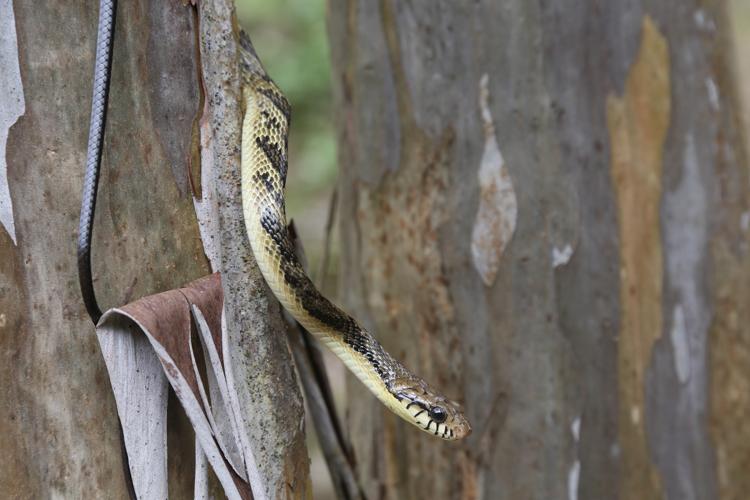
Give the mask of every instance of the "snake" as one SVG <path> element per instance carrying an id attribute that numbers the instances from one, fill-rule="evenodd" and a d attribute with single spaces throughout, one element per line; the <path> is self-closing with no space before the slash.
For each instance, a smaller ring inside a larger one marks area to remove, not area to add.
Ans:
<path id="1" fill-rule="evenodd" d="M 91 106 L 84 181 L 80 214 L 77 247 L 77 266 L 82 299 L 91 321 L 96 325 L 103 314 L 95 295 L 91 263 L 91 245 L 103 146 L 103 142 L 106 125 L 107 111 L 111 73 L 111 65 L 117 6 L 116 0 L 100 0 Z"/>
<path id="2" fill-rule="evenodd" d="M 298 322 L 320 342 L 330 349 L 384 406 L 403 419 L 424 431 L 446 440 L 462 439 L 471 433 L 471 427 L 460 405 L 442 394 L 391 356 L 377 340 L 351 316 L 335 305 L 319 291 L 306 273 L 297 256 L 294 242 L 288 231 L 285 209 L 285 188 L 288 166 L 288 140 L 291 109 L 289 102 L 264 69 L 247 35 L 240 33 L 240 57 L 243 113 L 241 143 L 241 190 L 243 214 L 247 236 L 264 279 L 280 303 Z"/>
<path id="3" fill-rule="evenodd" d="M 411 372 L 386 351 L 380 343 L 353 318 L 326 298 L 315 286 L 298 259 L 295 246 L 287 227 L 285 208 L 285 188 L 288 164 L 288 139 L 291 108 L 285 96 L 265 71 L 247 35 L 241 31 L 239 48 L 242 92 L 241 189 L 243 216 L 248 240 L 265 281 L 282 306 L 312 335 L 331 350 L 386 408 L 423 431 L 446 440 L 462 439 L 471 433 L 471 427 L 460 405 Z M 102 314 L 95 295 L 91 266 L 91 246 L 108 102 L 116 8 L 116 0 L 100 0 L 100 5 L 89 134 L 77 247 L 79 280 L 83 302 L 93 323 L 97 324 Z M 121 446 L 125 476 L 130 497 L 135 497 L 120 424 Z"/>
<path id="4" fill-rule="evenodd" d="M 104 137 L 106 126 L 107 109 L 111 76 L 111 63 L 116 22 L 117 0 L 100 0 L 97 29 L 97 35 L 89 128 L 83 189 L 82 193 L 77 244 L 77 264 L 79 283 L 83 302 L 92 323 L 96 326 L 102 314 L 94 289 L 91 261 L 91 247 Z M 130 500 L 137 500 L 125 443 L 122 422 L 117 415 L 121 461 L 126 489 Z"/>

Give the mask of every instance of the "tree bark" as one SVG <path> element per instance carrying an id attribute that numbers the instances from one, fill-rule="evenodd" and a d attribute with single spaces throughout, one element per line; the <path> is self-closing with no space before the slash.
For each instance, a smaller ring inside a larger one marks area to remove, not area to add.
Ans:
<path id="1" fill-rule="evenodd" d="M 724 2 L 647 1 L 601 2 L 590 0 L 486 2 L 330 0 L 329 21 L 341 172 L 342 287 L 345 302 L 397 358 L 465 405 L 475 433 L 457 446 L 420 434 L 383 409 L 356 381 L 350 382 L 348 421 L 367 498 L 620 498 L 741 499 L 750 487 L 750 424 L 744 416 L 750 414 L 750 280 L 750 199 L 747 156 L 740 123 L 728 19 Z"/>
<path id="2" fill-rule="evenodd" d="M 10 57 L 0 57 L 0 73 L 7 77 L 14 63 L 19 66 L 22 86 L 15 88 L 26 108 L 16 122 L 10 124 L 7 146 L 0 154 L 6 165 L 16 241 L 11 238 L 8 224 L 0 228 L 0 337 L 2 357 L 0 364 L 0 450 L 0 490 L 6 498 L 126 498 L 115 405 L 93 328 L 81 301 L 76 268 L 76 241 L 91 97 L 97 10 L 90 1 L 52 2 L 3 2 L 3 21 L 15 24 L 18 51 Z M 93 245 L 94 282 L 102 308 L 121 305 L 144 295 L 176 287 L 209 272 L 196 225 L 186 172 L 193 118 L 199 109 L 193 13 L 178 2 L 120 2 L 114 52 L 113 77 Z M 173 400 L 170 404 L 169 449 L 170 492 L 176 499 L 192 496 L 193 446 L 190 426 Z M 4 28 L 0 37 L 11 36 Z"/>
<path id="3" fill-rule="evenodd" d="M 252 450 L 259 477 L 250 483 L 256 498 L 311 498 L 309 460 L 305 442 L 303 401 L 296 380 L 280 307 L 264 280 L 253 255 L 246 235 L 241 198 L 240 153 L 242 114 L 238 34 L 233 0 L 201 1 L 198 5 L 200 22 L 202 79 L 206 101 L 206 111 L 201 118 L 201 168 L 210 180 L 209 192 L 214 192 L 217 211 L 208 223 L 213 224 L 212 239 L 214 267 L 221 272 L 225 303 L 226 326 L 231 348 L 228 354 L 244 416 L 243 425 Z"/>
<path id="4" fill-rule="evenodd" d="M 231 0 L 205 1 L 195 7 L 186 2 L 119 1 L 108 118 L 93 244 L 94 283 L 103 309 L 122 305 L 143 296 L 175 288 L 210 272 L 203 246 L 214 268 L 222 273 L 230 363 L 244 421 L 242 446 L 251 448 L 256 464 L 247 464 L 255 498 L 309 498 L 309 464 L 304 439 L 303 410 L 278 305 L 264 283 L 248 245 L 242 220 L 238 173 L 241 114 L 236 22 Z M 0 491 L 10 498 L 126 498 L 114 401 L 93 328 L 83 306 L 76 276 L 75 246 L 89 119 L 97 12 L 88 2 L 0 2 L 0 250 L 0 341 L 2 345 L 0 408 Z M 193 497 L 194 435 L 175 398 L 170 398 L 168 430 L 170 498 Z M 201 194 L 196 203 L 201 228 L 197 223 L 192 193 Z"/>

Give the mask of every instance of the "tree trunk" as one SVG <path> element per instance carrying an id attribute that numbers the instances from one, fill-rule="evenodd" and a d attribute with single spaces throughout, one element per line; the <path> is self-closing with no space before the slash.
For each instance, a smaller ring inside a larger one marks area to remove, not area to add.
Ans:
<path id="1" fill-rule="evenodd" d="M 17 121 L 3 122 L 2 135 L 10 127 L 6 149 L 0 151 L 0 169 L 6 166 L 12 216 L 0 229 L 0 337 L 2 344 L 0 408 L 2 464 L 0 468 L 0 489 L 7 498 L 126 498 L 115 406 L 93 327 L 81 301 L 76 268 L 76 240 L 89 118 L 98 8 L 89 1 L 59 2 L 2 2 L 3 50 L 0 61 L 0 82 L 18 67 L 20 79 L 10 86 L 0 85 L 4 99 L 16 92 L 22 106 Z M 95 286 L 103 309 L 121 305 L 141 296 L 176 287 L 209 272 L 198 235 L 185 165 L 190 153 L 192 121 L 199 109 L 193 14 L 178 2 L 120 2 L 115 40 L 112 87 L 93 244 Z M 180 411 L 169 411 L 170 492 L 176 499 L 192 496 L 193 447 L 192 431 Z M 16 26 L 17 52 L 5 50 L 14 40 L 8 26 Z"/>
<path id="2" fill-rule="evenodd" d="M 309 498 L 310 489 L 301 400 L 277 302 L 269 292 L 252 257 L 242 221 L 238 176 L 241 117 L 237 27 L 231 0 L 205 0 L 195 7 L 186 2 L 120 1 L 114 45 L 113 73 L 93 245 L 93 266 L 96 291 L 103 309 L 122 305 L 146 295 L 175 288 L 210 272 L 203 245 L 214 269 L 222 272 L 229 363 L 243 418 L 243 446 L 252 448 L 255 464 L 248 464 L 255 498 Z M 0 333 L 3 361 L 0 365 L 0 457 L 0 492 L 12 498 L 126 498 L 115 405 L 93 328 L 82 303 L 76 273 L 76 239 L 90 109 L 97 14 L 90 2 L 15 2 L 0 0 L 0 265 Z M 169 498 L 193 497 L 194 433 L 174 397 L 170 401 L 168 429 Z M 202 196 L 196 203 L 201 227 L 199 232 L 191 187 Z"/>
<path id="3" fill-rule="evenodd" d="M 417 432 L 384 410 L 356 381 L 350 382 L 349 425 L 367 498 L 608 498 L 741 499 L 749 489 L 750 433 L 750 286 L 750 199 L 747 158 L 740 123 L 725 2 L 549 0 L 539 2 L 361 1 L 331 0 L 329 24 L 340 154 L 342 218 L 342 268 L 344 300 L 397 358 L 464 404 L 475 431 L 456 446 Z"/>

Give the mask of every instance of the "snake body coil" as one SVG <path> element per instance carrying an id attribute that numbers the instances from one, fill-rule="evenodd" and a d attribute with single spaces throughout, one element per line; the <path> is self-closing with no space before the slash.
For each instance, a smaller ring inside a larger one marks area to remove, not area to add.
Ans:
<path id="1" fill-rule="evenodd" d="M 91 107 L 85 174 L 79 225 L 77 248 L 77 258 L 79 278 L 83 301 L 90 317 L 95 326 L 102 314 L 94 292 L 91 265 L 91 243 L 104 136 L 106 121 L 116 11 L 116 0 L 101 0 L 100 3 Z"/>
<path id="2" fill-rule="evenodd" d="M 77 262 L 79 281 L 83 301 L 92 323 L 96 325 L 102 315 L 94 290 L 91 262 L 91 244 L 105 128 L 111 73 L 111 66 L 117 6 L 116 0 L 100 0 L 94 74 L 84 184 L 82 196 L 77 245 Z M 131 474 L 122 425 L 118 417 L 118 424 L 120 440 L 120 448 L 124 475 L 129 498 L 133 500 L 137 499 Z"/>
<path id="3" fill-rule="evenodd" d="M 295 254 L 294 245 L 288 234 L 285 213 L 284 192 L 287 169 L 287 141 L 290 107 L 285 97 L 265 73 L 249 41 L 242 36 L 243 101 L 244 107 L 241 154 L 241 175 L 244 218 L 251 246 L 264 278 L 280 302 L 292 316 L 320 341 L 330 348 L 382 403 L 399 416 L 425 431 L 447 440 L 460 439 L 472 431 L 459 405 L 441 395 L 420 378 L 411 373 L 384 350 L 378 342 L 350 316 L 334 305 L 318 291 L 301 266 Z"/>

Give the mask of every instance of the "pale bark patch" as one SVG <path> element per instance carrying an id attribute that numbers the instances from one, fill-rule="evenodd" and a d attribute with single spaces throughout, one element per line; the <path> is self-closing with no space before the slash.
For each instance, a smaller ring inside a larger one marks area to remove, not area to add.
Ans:
<path id="1" fill-rule="evenodd" d="M 15 24 L 15 17 L 11 0 L 0 0 L 0 87 L 1 91 L 0 96 L 0 224 L 5 228 L 15 245 L 16 239 L 12 201 L 10 195 L 7 176 L 6 149 L 8 134 L 11 127 L 25 112 L 25 107 L 23 89 L 18 58 L 18 49 Z"/>
<path id="2" fill-rule="evenodd" d="M 479 81 L 479 105 L 483 124 L 484 148 L 478 172 L 478 179 L 480 191 L 480 201 L 472 232 L 471 251 L 474 265 L 486 286 L 490 286 L 494 283 L 503 253 L 515 230 L 517 215 L 517 202 L 512 182 L 496 139 L 494 123 L 489 107 L 489 77 L 485 73 Z"/>

